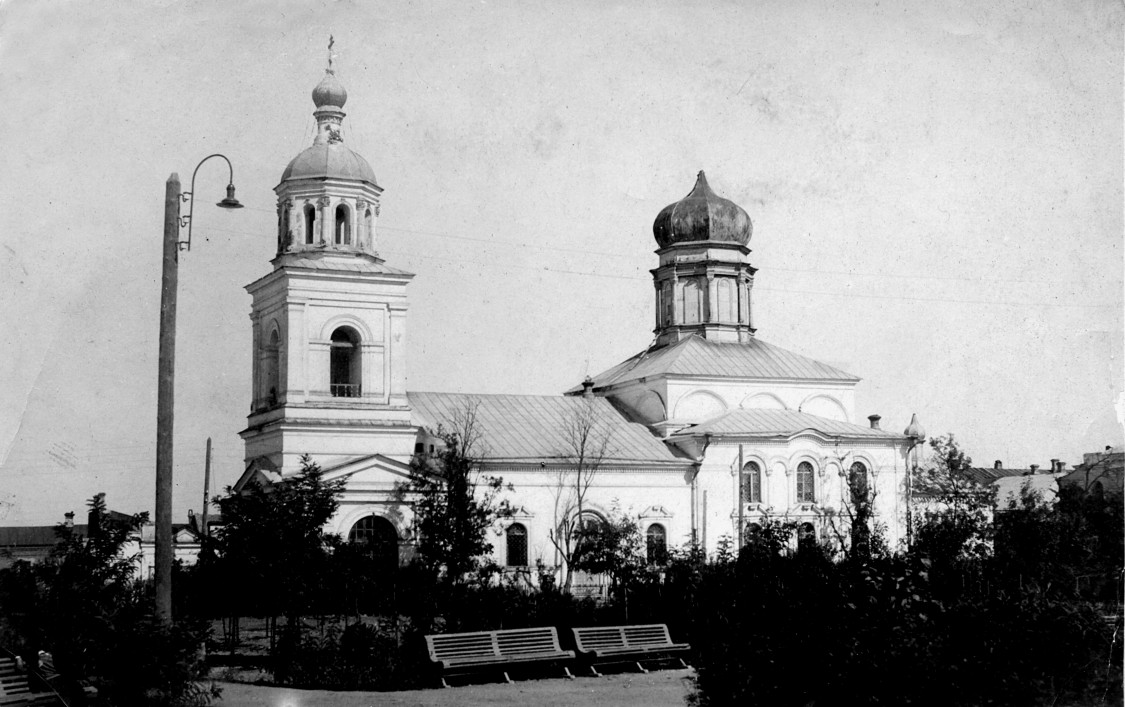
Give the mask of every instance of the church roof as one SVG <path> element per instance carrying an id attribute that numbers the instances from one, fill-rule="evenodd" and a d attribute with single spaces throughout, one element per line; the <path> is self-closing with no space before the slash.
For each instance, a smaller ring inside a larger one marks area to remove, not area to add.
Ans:
<path id="1" fill-rule="evenodd" d="M 610 445 L 605 461 L 615 463 L 644 462 L 688 463 L 642 424 L 630 422 L 605 398 L 592 398 L 538 395 L 472 394 L 408 392 L 414 423 L 434 430 L 440 425 L 449 430 L 453 421 L 468 405 L 476 405 L 477 423 L 481 431 L 480 454 L 489 461 L 510 461 L 517 462 L 563 460 L 573 455 L 573 446 L 568 443 L 566 430 L 575 413 L 587 404 L 591 404 L 598 424 L 608 430 Z"/>
<path id="2" fill-rule="evenodd" d="M 595 388 L 599 389 L 627 381 L 662 375 L 732 378 L 804 380 L 858 382 L 859 378 L 829 365 L 786 350 L 755 338 L 743 343 L 714 342 L 696 335 L 667 346 L 647 349 L 593 378 Z M 580 385 L 567 392 L 581 392 Z"/>
<path id="3" fill-rule="evenodd" d="M 688 427 L 678 432 L 675 436 L 700 435 L 750 435 L 787 436 L 810 430 L 832 436 L 873 439 L 902 439 L 903 435 L 862 425 L 789 410 L 761 409 L 748 408 L 730 411 L 708 421 Z"/>

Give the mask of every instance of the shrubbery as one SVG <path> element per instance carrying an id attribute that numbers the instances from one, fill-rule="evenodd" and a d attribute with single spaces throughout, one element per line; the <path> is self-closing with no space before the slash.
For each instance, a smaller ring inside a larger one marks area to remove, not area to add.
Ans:
<path id="1" fill-rule="evenodd" d="M 125 517 L 107 512 L 102 495 L 90 501 L 90 527 L 86 537 L 63 525 L 57 527 L 58 543 L 45 562 L 33 565 L 23 560 L 0 572 L 0 642 L 22 656 L 28 665 L 37 666 L 40 650 L 51 654 L 58 676 L 50 680 L 50 688 L 59 691 L 73 706 L 87 703 L 82 683 L 88 681 L 98 692 L 99 703 L 113 705 L 206 705 L 220 693 L 202 679 L 205 672 L 201 651 L 208 632 L 202 623 L 190 620 L 166 626 L 152 620 L 152 588 L 134 579 L 134 559 L 122 553 L 125 544 L 145 520 L 144 515 Z"/>
<path id="2" fill-rule="evenodd" d="M 1114 627 L 1105 621 L 1095 600 L 1120 600 L 1122 514 L 1120 499 L 1093 502 L 1067 490 L 1052 508 L 1026 496 L 1020 506 L 1001 512 L 995 523 L 965 506 L 928 514 L 916 528 L 918 541 L 903 554 L 884 553 L 859 561 L 832 562 L 824 547 L 792 553 L 766 540 L 745 548 L 738 562 L 703 563 L 692 597 L 684 599 L 694 618 L 698 694 L 693 699 L 697 705 L 753 704 L 804 705 L 847 700 L 848 704 L 1007 705 L 1120 703 L 1121 616 Z M 1076 577 L 1100 576 L 1103 582 L 1080 583 Z"/>

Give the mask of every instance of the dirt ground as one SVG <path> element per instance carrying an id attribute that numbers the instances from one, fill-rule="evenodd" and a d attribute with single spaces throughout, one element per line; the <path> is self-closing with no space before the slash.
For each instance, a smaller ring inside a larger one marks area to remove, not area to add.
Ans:
<path id="1" fill-rule="evenodd" d="M 691 690 L 690 669 L 654 671 L 650 673 L 622 673 L 596 677 L 519 681 L 514 684 L 498 683 L 438 689 L 395 692 L 344 692 L 301 690 L 224 682 L 221 705 L 235 707 L 456 707 L 476 705 L 500 705 L 546 707 L 680 707 Z"/>

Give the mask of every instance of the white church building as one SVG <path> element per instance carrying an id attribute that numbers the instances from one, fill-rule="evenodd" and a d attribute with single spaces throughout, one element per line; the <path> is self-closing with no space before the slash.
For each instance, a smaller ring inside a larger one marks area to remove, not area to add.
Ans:
<path id="1" fill-rule="evenodd" d="M 587 513 L 604 516 L 614 506 L 639 519 L 651 549 L 697 543 L 713 553 L 724 536 L 735 543 L 766 517 L 797 522 L 802 531 L 827 540 L 845 529 L 853 486 L 873 491 L 875 515 L 893 546 L 904 536 L 908 437 L 880 429 L 878 416 L 857 420 L 854 392 L 859 379 L 832 366 L 766 343 L 757 336 L 753 314 L 754 267 L 749 262 L 752 223 L 744 209 L 713 193 L 701 171 L 689 195 L 663 209 L 655 219 L 654 342 L 649 348 L 557 396 L 415 392 L 409 389 L 408 286 L 414 275 L 389 265 L 379 254 L 380 187 L 368 162 L 343 143 L 340 130 L 347 95 L 331 68 L 312 93 L 318 130 L 312 144 L 289 162 L 277 187 L 278 237 L 271 271 L 246 287 L 252 297 L 253 401 L 244 437 L 246 471 L 236 486 L 272 482 L 297 472 L 306 453 L 324 469 L 326 478 L 347 480 L 338 513 L 330 522 L 332 532 L 397 548 L 404 559 L 412 546 L 409 512 L 394 491 L 407 480 L 411 459 L 436 441 L 426 430 L 450 426 L 467 406 L 475 407 L 485 473 L 503 477 L 515 514 L 503 520 L 493 536 L 494 560 L 515 571 L 563 564 L 550 536 L 559 523 L 559 479 L 576 463 L 567 428 L 581 414 L 590 414 L 606 443 L 583 506 Z"/>

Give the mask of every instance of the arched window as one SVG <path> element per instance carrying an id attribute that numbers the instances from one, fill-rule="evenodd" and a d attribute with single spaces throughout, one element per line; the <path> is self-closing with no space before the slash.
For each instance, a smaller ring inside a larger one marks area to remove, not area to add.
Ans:
<path id="1" fill-rule="evenodd" d="M 289 206 L 285 205 L 280 211 L 278 230 L 278 253 L 284 252 L 289 244 L 288 239 L 290 212 Z"/>
<path id="2" fill-rule="evenodd" d="M 852 507 L 857 509 L 868 503 L 868 474 L 866 466 L 862 462 L 856 461 L 851 465 L 849 473 L 849 483 Z"/>
<path id="3" fill-rule="evenodd" d="M 528 567 L 528 549 L 527 530 L 522 524 L 514 523 L 505 530 L 506 542 L 506 565 L 510 567 Z"/>
<path id="4" fill-rule="evenodd" d="M 1105 494 L 1104 487 L 1101 481 L 1097 480 L 1090 486 L 1090 490 L 1089 492 L 1092 497 L 1099 500 L 1103 499 Z"/>
<path id="5" fill-rule="evenodd" d="M 662 565 L 666 564 L 667 558 L 667 546 L 666 529 L 662 524 L 656 523 L 652 523 L 648 528 L 646 532 L 646 556 L 648 564 L 655 565 Z"/>
<path id="6" fill-rule="evenodd" d="M 741 498 L 743 504 L 752 503 L 762 503 L 761 488 L 761 470 L 759 465 L 755 461 L 750 461 L 745 464 L 742 469 L 741 482 Z"/>
<path id="7" fill-rule="evenodd" d="M 377 561 L 380 566 L 389 569 L 398 567 L 398 534 L 393 524 L 385 518 L 373 515 L 368 515 L 354 524 L 348 534 L 348 541 L 363 547 L 369 555 Z"/>
<path id="8" fill-rule="evenodd" d="M 734 281 L 728 278 L 719 278 L 716 284 L 717 300 L 717 309 L 716 313 L 718 322 L 734 324 L 738 321 L 737 316 L 738 306 Z"/>
<path id="9" fill-rule="evenodd" d="M 347 245 L 351 244 L 351 227 L 348 208 L 345 205 L 341 204 L 336 207 L 335 214 L 335 244 L 340 245 Z"/>
<path id="10" fill-rule="evenodd" d="M 278 403 L 280 391 L 280 345 L 278 329 L 272 329 L 270 339 L 265 351 L 264 372 L 264 383 L 263 387 L 266 398 L 267 405 L 271 407 Z"/>
<path id="11" fill-rule="evenodd" d="M 306 204 L 304 208 L 304 216 L 305 244 L 314 244 L 316 241 L 315 237 L 316 217 L 316 208 L 311 204 Z"/>
<path id="12" fill-rule="evenodd" d="M 797 535 L 798 539 L 798 550 L 805 550 L 815 546 L 816 542 L 816 533 L 813 524 L 806 522 L 799 526 Z"/>
<path id="13" fill-rule="evenodd" d="M 331 334 L 330 369 L 330 387 L 331 395 L 337 397 L 359 397 L 361 393 L 360 339 L 357 333 L 349 327 L 340 327 Z"/>
<path id="14" fill-rule="evenodd" d="M 800 503 L 811 503 L 815 502 L 814 475 L 813 465 L 805 460 L 798 465 L 797 474 L 797 501 Z"/>
<path id="15" fill-rule="evenodd" d="M 663 307 L 662 314 L 662 325 L 674 325 L 675 304 L 671 281 L 665 281 L 662 285 L 662 303 Z"/>
<path id="16" fill-rule="evenodd" d="M 683 324 L 698 324 L 701 320 L 701 316 L 703 300 L 702 291 L 698 277 L 684 280 L 683 289 Z"/>

